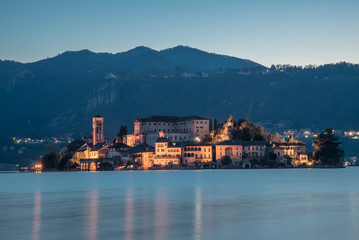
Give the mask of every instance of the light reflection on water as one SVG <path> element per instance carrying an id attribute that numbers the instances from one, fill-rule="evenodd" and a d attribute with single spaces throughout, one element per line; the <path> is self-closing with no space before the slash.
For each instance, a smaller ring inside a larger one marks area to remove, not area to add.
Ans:
<path id="1" fill-rule="evenodd" d="M 40 239 L 39 236 L 41 224 L 41 192 L 35 192 L 34 198 L 33 217 L 33 240 L 38 240 Z"/>
<path id="2" fill-rule="evenodd" d="M 124 239 L 128 240 L 141 239 L 279 239 L 359 239 L 359 175 L 359 167 L 345 169 L 322 169 L 246 170 L 130 172 L 72 173 L 13 174 L 0 174 L 0 227 L 1 239 L 31 239 L 35 240 L 46 239 Z"/>
<path id="3" fill-rule="evenodd" d="M 89 229 L 88 231 L 89 235 L 87 239 L 91 240 L 95 240 L 97 239 L 98 219 L 99 215 L 98 208 L 98 190 L 92 190 L 91 193 L 88 203 L 88 207 L 89 217 L 88 221 L 89 225 Z"/>

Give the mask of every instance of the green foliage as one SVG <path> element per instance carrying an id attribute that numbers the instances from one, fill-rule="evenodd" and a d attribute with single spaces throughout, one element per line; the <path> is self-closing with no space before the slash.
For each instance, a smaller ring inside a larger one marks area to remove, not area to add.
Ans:
<path id="1" fill-rule="evenodd" d="M 229 156 L 225 155 L 226 156 L 221 157 L 220 161 L 222 165 L 230 165 L 232 162 L 231 158 Z"/>
<path id="2" fill-rule="evenodd" d="M 128 131 L 127 126 L 121 125 L 119 132 L 117 134 L 117 141 L 123 142 L 123 136 L 127 135 L 128 133 Z"/>
<path id="3" fill-rule="evenodd" d="M 260 160 L 260 163 L 261 167 L 266 168 L 274 168 L 278 167 L 278 165 L 277 161 L 273 160 L 271 160 L 263 158 L 263 159 Z"/>
<path id="4" fill-rule="evenodd" d="M 57 153 L 55 152 L 47 152 L 42 158 L 42 163 L 43 167 L 45 170 L 48 169 L 52 169 L 56 168 L 57 158 Z"/>
<path id="5" fill-rule="evenodd" d="M 74 152 L 79 148 L 86 143 L 85 141 L 81 140 L 74 140 L 74 141 L 67 145 L 66 148 L 67 146 L 67 151 L 70 152 Z"/>
<path id="6" fill-rule="evenodd" d="M 270 153 L 269 154 L 269 159 L 272 160 L 276 160 L 277 158 L 277 154 L 276 154 L 272 152 Z"/>
<path id="7" fill-rule="evenodd" d="M 244 141 L 249 141 L 253 140 L 257 141 L 265 140 L 265 136 L 263 130 L 263 128 L 255 124 L 254 123 L 244 119 L 241 119 L 237 121 L 234 121 L 234 125 L 232 129 L 230 130 L 232 135 L 232 139 L 240 139 Z"/>
<path id="8" fill-rule="evenodd" d="M 315 140 L 313 141 L 313 145 L 315 149 L 315 152 L 313 158 L 316 160 L 320 160 L 323 164 L 333 166 L 338 166 L 343 164 L 344 155 L 344 151 L 339 147 L 341 143 L 337 141 L 340 139 L 338 137 L 334 135 L 333 129 L 329 128 L 324 131 L 324 132 L 319 134 Z"/>

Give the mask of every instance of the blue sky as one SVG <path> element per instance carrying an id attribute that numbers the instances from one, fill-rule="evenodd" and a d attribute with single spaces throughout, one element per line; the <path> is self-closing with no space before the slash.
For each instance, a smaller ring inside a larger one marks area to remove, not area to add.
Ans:
<path id="1" fill-rule="evenodd" d="M 88 49 L 95 52 L 121 52 L 142 45 L 158 50 L 181 45 L 186 45 L 207 51 L 249 59 L 268 66 L 272 64 L 287 64 L 300 65 L 332 63 L 342 61 L 359 63 L 359 0 L 353 0 L 319 0 L 285 1 L 279 0 L 215 1 L 183 0 L 179 1 L 163 0 L 134 0 L 130 1 L 112 0 L 0 0 L 0 59 L 7 59 L 28 62 L 54 56 L 67 50 L 75 50 Z"/>

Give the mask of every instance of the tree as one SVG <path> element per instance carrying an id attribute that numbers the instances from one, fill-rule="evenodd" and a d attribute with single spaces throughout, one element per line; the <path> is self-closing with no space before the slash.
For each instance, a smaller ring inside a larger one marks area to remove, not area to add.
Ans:
<path id="1" fill-rule="evenodd" d="M 58 164 L 57 165 L 58 155 L 58 149 L 57 144 L 49 144 L 45 146 L 47 150 L 47 152 L 42 158 L 42 164 L 44 169 L 52 169 L 57 168 Z"/>
<path id="2" fill-rule="evenodd" d="M 245 141 L 249 141 L 253 140 L 257 141 L 261 141 L 265 140 L 265 136 L 263 132 L 263 128 L 255 124 L 254 123 L 244 119 L 240 119 L 234 126 L 230 131 L 232 135 L 232 139 L 239 139 Z"/>
<path id="3" fill-rule="evenodd" d="M 317 137 L 313 142 L 313 145 L 315 149 L 314 155 L 314 159 L 316 160 L 320 160 L 323 164 L 327 165 L 336 166 L 342 166 L 344 157 L 344 151 L 338 146 L 342 143 L 338 142 L 339 138 L 338 137 L 334 135 L 334 133 L 333 129 L 329 128 L 324 131 L 324 132 L 320 133 Z"/>
<path id="4" fill-rule="evenodd" d="M 221 164 L 224 165 L 228 165 L 232 163 L 232 161 L 230 157 L 226 155 L 224 156 L 222 156 L 220 160 Z"/>
<path id="5" fill-rule="evenodd" d="M 214 125 L 213 130 L 217 130 L 218 126 L 216 125 L 218 124 L 216 119 L 214 119 Z"/>
<path id="6" fill-rule="evenodd" d="M 123 136 L 128 134 L 127 126 L 121 125 L 119 132 L 117 135 L 117 141 L 119 142 L 123 142 Z"/>

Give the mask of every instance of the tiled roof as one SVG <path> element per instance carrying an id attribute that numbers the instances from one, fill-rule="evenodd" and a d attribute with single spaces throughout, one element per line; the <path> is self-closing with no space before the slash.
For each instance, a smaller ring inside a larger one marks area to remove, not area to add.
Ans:
<path id="1" fill-rule="evenodd" d="M 156 143 L 165 142 L 170 142 L 168 138 L 166 137 L 159 137 L 158 139 L 157 137 Z"/>
<path id="2" fill-rule="evenodd" d="M 300 142 L 296 143 L 280 142 L 273 142 L 273 144 L 275 144 L 277 146 L 305 146 L 305 144 Z"/>
<path id="3" fill-rule="evenodd" d="M 213 146 L 211 144 L 207 143 L 199 143 L 193 142 L 195 143 L 184 143 L 183 146 Z"/>
<path id="4" fill-rule="evenodd" d="M 243 141 L 243 146 L 252 146 L 261 145 L 265 145 L 265 141 Z"/>
<path id="5" fill-rule="evenodd" d="M 139 153 L 146 152 L 153 152 L 156 150 L 153 147 L 146 144 L 140 144 L 138 145 L 137 145 L 131 148 L 126 151 L 129 154 Z"/>
<path id="6" fill-rule="evenodd" d="M 117 142 L 117 143 L 109 147 L 110 148 L 129 148 L 131 147 L 121 142 Z"/>
<path id="7" fill-rule="evenodd" d="M 97 143 L 96 145 L 92 146 L 91 147 L 91 151 L 97 151 L 103 148 L 105 145 L 104 143 Z"/>
<path id="8" fill-rule="evenodd" d="M 222 142 L 221 142 L 215 145 L 242 145 L 242 141 L 240 140 L 227 140 Z"/>
<path id="9" fill-rule="evenodd" d="M 179 122 L 183 121 L 200 120 L 208 120 L 208 119 L 198 116 L 187 116 L 183 117 L 171 116 L 149 116 L 151 117 L 143 118 L 137 118 L 136 120 L 140 121 L 141 122 Z"/>

